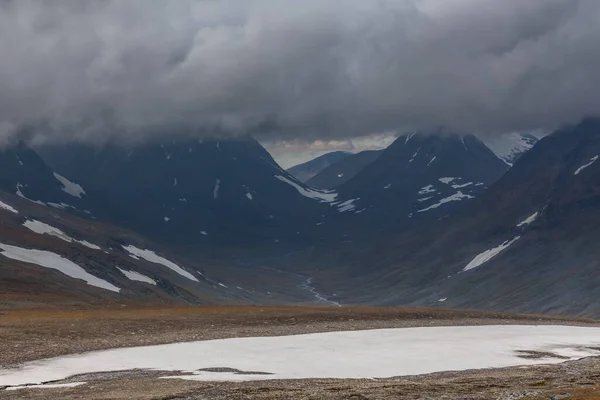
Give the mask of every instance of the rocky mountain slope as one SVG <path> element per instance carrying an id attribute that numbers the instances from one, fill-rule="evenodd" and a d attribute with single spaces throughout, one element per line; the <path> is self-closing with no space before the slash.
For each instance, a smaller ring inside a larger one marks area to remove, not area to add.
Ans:
<path id="1" fill-rule="evenodd" d="M 503 175 L 509 167 L 496 157 L 482 142 L 472 135 L 462 135 L 438 132 L 434 134 L 414 133 L 401 136 L 374 161 L 352 178 L 337 189 L 340 203 L 337 218 L 356 219 L 358 226 L 386 227 L 396 229 L 420 224 L 425 221 L 441 218 L 449 214 L 456 206 L 472 200 Z"/>
<path id="2" fill-rule="evenodd" d="M 42 159 L 38 154 L 21 142 L 13 146 L 4 147 L 0 151 L 0 190 L 15 194 L 24 199 L 60 209 L 68 209 L 82 213 L 89 204 L 86 191 L 82 186 L 66 178 L 52 170 Z"/>
<path id="3" fill-rule="evenodd" d="M 99 212 L 104 218 L 165 242 L 187 245 L 191 248 L 209 247 L 216 243 L 252 247 L 258 240 L 273 243 L 297 241 L 297 232 L 327 210 L 336 197 L 336 193 L 311 189 L 279 167 L 266 150 L 254 139 L 246 137 L 236 140 L 187 140 L 165 143 L 156 142 L 139 144 L 128 148 L 109 145 L 102 148 L 87 148 L 72 150 L 44 151 L 46 158 L 58 171 L 77 180 L 100 195 L 104 204 Z"/>
<path id="4" fill-rule="evenodd" d="M 562 129 L 544 138 L 518 161 L 500 180 L 471 202 L 469 207 L 417 232 L 409 232 L 366 245 L 355 244 L 351 250 L 346 249 L 337 262 L 347 268 L 345 273 L 353 277 L 368 261 L 369 271 L 358 278 L 345 281 L 344 288 L 336 287 L 342 302 L 346 294 L 358 302 L 435 306 L 569 314 L 599 317 L 600 308 L 595 300 L 600 295 L 599 252 L 596 243 L 600 230 L 600 119 L 588 119 L 575 126 Z"/>
<path id="5" fill-rule="evenodd" d="M 311 187 L 326 189 L 335 189 L 352 178 L 378 157 L 382 152 L 378 150 L 371 150 L 367 151 L 364 151 L 354 154 L 328 166 L 306 182 Z"/>
<path id="6" fill-rule="evenodd" d="M 317 157 L 309 161 L 287 169 L 288 174 L 289 173 L 301 182 L 306 182 L 318 174 L 324 169 L 353 155 L 352 153 L 341 151 L 335 151 Z"/>

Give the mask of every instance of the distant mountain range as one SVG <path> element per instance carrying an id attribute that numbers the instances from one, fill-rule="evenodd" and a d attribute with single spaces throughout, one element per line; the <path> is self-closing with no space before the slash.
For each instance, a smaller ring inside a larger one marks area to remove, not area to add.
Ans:
<path id="1" fill-rule="evenodd" d="M 32 150 L 22 143 L 5 148 L 0 154 L 0 292 L 15 298 L 91 299 L 212 303 L 297 304 L 301 303 L 418 305 L 600 316 L 596 299 L 600 293 L 599 257 L 596 242 L 600 229 L 600 119 L 588 119 L 575 126 L 566 127 L 537 141 L 533 136 L 512 134 L 485 144 L 475 136 L 442 131 L 404 134 L 385 150 L 347 155 L 325 167 L 305 183 L 280 168 L 266 150 L 250 137 L 231 140 L 180 139 L 174 142 L 147 142 L 135 145 L 94 147 L 73 144 Z"/>
<path id="2" fill-rule="evenodd" d="M 296 241 L 298 231 L 326 211 L 337 195 L 326 191 L 309 188 L 280 167 L 263 147 L 254 138 L 246 137 L 230 141 L 210 140 L 184 140 L 173 142 L 150 142 L 131 147 L 107 146 L 100 148 L 88 147 L 47 149 L 42 152 L 50 164 L 59 172 L 74 179 L 99 195 L 103 204 L 96 213 L 112 221 L 136 230 L 147 236 L 182 245 L 203 247 L 201 243 L 253 246 L 256 241 Z"/>
<path id="3" fill-rule="evenodd" d="M 600 255 L 595 244 L 600 227 L 600 119 L 588 119 L 575 126 L 562 129 L 544 138 L 517 161 L 507 173 L 464 207 L 443 220 L 428 225 L 417 231 L 403 232 L 396 236 L 378 239 L 378 243 L 358 243 L 337 253 L 335 272 L 354 277 L 335 287 L 340 302 L 350 298 L 360 303 L 376 303 L 467 308 L 570 314 L 600 317 L 600 307 L 595 300 L 600 294 Z M 331 248 L 312 260 L 326 259 L 329 266 L 333 264 Z M 356 275 L 366 263 L 370 266 L 369 272 Z"/>

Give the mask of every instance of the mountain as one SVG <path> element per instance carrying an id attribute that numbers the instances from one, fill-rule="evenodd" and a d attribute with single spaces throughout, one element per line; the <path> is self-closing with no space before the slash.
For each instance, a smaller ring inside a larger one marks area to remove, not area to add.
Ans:
<path id="1" fill-rule="evenodd" d="M 352 155 L 352 153 L 340 151 L 335 151 L 320 156 L 314 159 L 287 169 L 288 174 L 289 173 L 301 182 L 306 182 L 324 169 Z"/>
<path id="2" fill-rule="evenodd" d="M 110 144 L 101 148 L 88 147 L 47 149 L 43 151 L 49 163 L 62 173 L 75 179 L 97 194 L 103 205 L 98 214 L 103 218 L 135 230 L 144 235 L 169 243 L 175 243 L 199 250 L 220 243 L 240 245 L 251 247 L 256 241 L 301 243 L 299 232 L 329 208 L 329 203 L 336 198 L 336 193 L 311 189 L 280 168 L 267 151 L 254 138 L 246 137 L 233 140 L 200 140 L 190 139 L 167 142 L 147 142 L 125 147 Z"/>
<path id="3" fill-rule="evenodd" d="M 345 300 L 345 293 L 350 293 L 356 302 L 487 309 L 523 312 L 553 313 L 600 317 L 600 306 L 596 300 L 600 294 L 600 251 L 597 242 L 600 230 L 600 119 L 586 119 L 578 125 L 562 129 L 544 138 L 514 164 L 505 175 L 470 203 L 469 208 L 460 210 L 442 221 L 419 231 L 406 232 L 375 244 L 364 245 L 356 244 L 335 262 L 345 270 L 343 276 L 358 276 L 335 288 L 341 302 Z M 367 262 L 370 270 L 363 270 Z"/>
<path id="4" fill-rule="evenodd" d="M 512 166 L 519 158 L 533 147 L 538 141 L 536 137 L 530 134 L 526 133 L 513 132 L 486 140 L 486 144 L 495 154 L 509 165 Z"/>
<path id="5" fill-rule="evenodd" d="M 278 273 L 268 277 L 260 276 L 253 270 L 238 266 L 226 261 L 200 256 L 188 257 L 171 247 L 148 239 L 137 233 L 111 224 L 78 217 L 59 209 L 31 201 L 0 190 L 0 298 L 4 305 L 14 303 L 19 305 L 47 303 L 71 304 L 93 303 L 120 304 L 124 302 L 198 304 L 276 304 L 308 301 L 314 296 L 298 286 L 302 279 Z"/>
<path id="6" fill-rule="evenodd" d="M 456 207 L 476 197 L 497 180 L 507 171 L 508 166 L 500 160 L 478 139 L 472 135 L 462 135 L 440 132 L 428 133 L 412 133 L 401 136 L 378 157 L 355 176 L 336 189 L 339 194 L 336 205 L 337 209 L 329 213 L 341 218 L 358 220 L 358 226 L 386 227 L 395 230 L 444 217 Z"/>
<path id="7" fill-rule="evenodd" d="M 312 187 L 324 189 L 335 189 L 353 177 L 378 157 L 382 151 L 374 150 L 371 151 L 365 151 L 354 154 L 340 160 L 330 165 L 322 170 L 314 176 L 306 181 L 306 184 Z"/>

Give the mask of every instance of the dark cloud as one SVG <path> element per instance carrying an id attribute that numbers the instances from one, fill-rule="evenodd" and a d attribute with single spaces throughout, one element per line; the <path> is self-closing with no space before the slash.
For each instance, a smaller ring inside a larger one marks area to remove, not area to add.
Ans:
<path id="1" fill-rule="evenodd" d="M 426 128 L 430 126 L 450 126 L 456 129 L 489 132 L 553 127 L 597 112 L 600 108 L 600 2 L 596 0 L 228 0 L 125 0 L 82 1 L 76 0 L 17 0 L 0 2 L 0 135 L 5 139 L 27 125 L 35 138 L 100 139 L 117 135 L 130 138 L 160 133 L 169 134 L 184 132 L 198 135 L 254 133 L 283 140 L 350 137 L 399 128 Z"/>

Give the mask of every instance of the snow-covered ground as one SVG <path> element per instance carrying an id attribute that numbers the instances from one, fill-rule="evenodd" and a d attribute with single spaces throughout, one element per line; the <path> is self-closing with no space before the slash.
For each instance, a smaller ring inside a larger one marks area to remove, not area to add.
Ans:
<path id="1" fill-rule="evenodd" d="M 75 355 L 27 363 L 16 369 L 0 370 L 0 386 L 16 386 L 58 380 L 77 374 L 126 370 L 137 368 L 168 371 L 186 371 L 191 374 L 180 378 L 186 379 L 216 381 L 328 378 L 348 379 L 389 377 L 430 373 L 442 371 L 557 363 L 565 360 L 554 357 L 535 359 L 519 358 L 519 351 L 532 351 L 547 352 L 574 359 L 600 354 L 597 349 L 600 345 L 600 328 L 556 326 L 506 326 L 434 327 L 338 332 L 276 337 L 239 338 L 109 350 Z M 218 367 L 266 373 L 262 374 L 238 374 L 230 372 L 210 372 L 201 370 Z"/>

